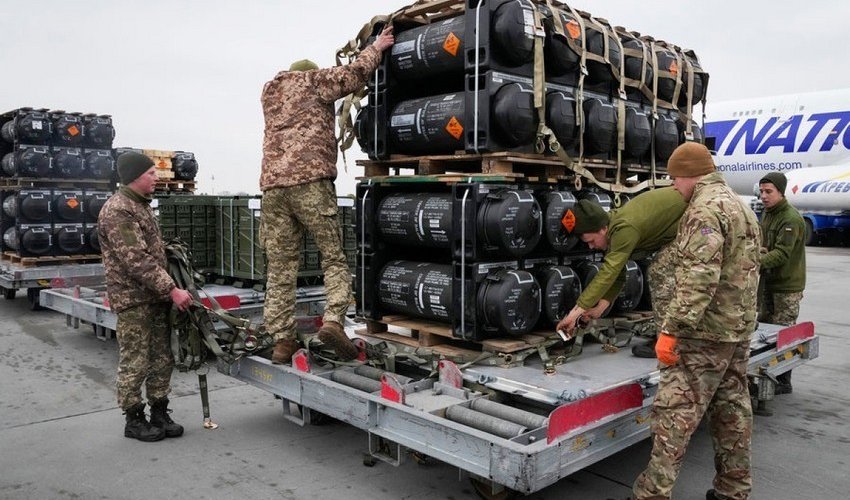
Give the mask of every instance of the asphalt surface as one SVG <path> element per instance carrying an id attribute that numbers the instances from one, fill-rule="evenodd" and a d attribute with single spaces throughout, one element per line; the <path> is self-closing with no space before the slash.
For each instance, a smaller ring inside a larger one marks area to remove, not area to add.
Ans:
<path id="1" fill-rule="evenodd" d="M 446 464 L 430 461 L 422 465 L 410 459 L 397 468 L 383 463 L 368 468 L 362 464 L 367 445 L 367 433 L 341 423 L 300 427 L 284 419 L 279 403 L 271 395 L 215 372 L 210 373 L 212 415 L 221 428 L 204 431 L 195 375 L 174 373 L 173 418 L 187 427 L 184 437 L 150 444 L 123 438 L 124 419 L 115 402 L 114 383 L 117 358 L 116 341 L 100 341 L 89 328 L 71 329 L 62 315 L 50 311 L 30 312 L 23 292 L 17 299 L 0 304 L 0 499 L 80 499 L 222 498 L 349 499 L 469 499 L 477 497 L 466 477 Z M 794 393 L 776 398 L 773 417 L 756 417 L 753 445 L 754 499 L 847 499 L 850 488 L 850 349 L 848 291 L 850 287 L 850 248 L 810 248 L 808 254 L 808 284 L 799 318 L 814 321 L 820 340 L 820 357 L 794 371 Z M 646 440 L 528 497 L 536 499 L 621 499 L 629 496 L 631 483 L 646 464 L 650 448 Z M 710 439 L 703 425 L 693 438 L 675 492 L 675 499 L 701 499 L 711 484 L 714 463 Z"/>

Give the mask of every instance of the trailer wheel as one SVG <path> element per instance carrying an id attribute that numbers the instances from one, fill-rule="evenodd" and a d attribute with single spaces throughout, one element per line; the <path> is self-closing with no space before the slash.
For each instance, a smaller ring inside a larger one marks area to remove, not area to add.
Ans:
<path id="1" fill-rule="evenodd" d="M 488 481 L 482 480 L 475 477 L 470 477 L 470 481 L 477 495 L 484 500 L 511 500 L 519 498 L 519 493 L 506 487 L 497 493 L 493 492 L 492 484 Z"/>
<path id="2" fill-rule="evenodd" d="M 813 228 L 813 224 L 810 219 L 804 219 L 805 225 L 804 245 L 809 246 L 816 246 L 818 242 L 818 238 Z"/>
<path id="3" fill-rule="evenodd" d="M 40 304 L 39 293 L 42 288 L 27 288 L 27 297 L 32 311 L 38 311 L 44 309 Z"/>
<path id="4" fill-rule="evenodd" d="M 13 288 L 9 288 L 2 287 L 1 286 L 4 299 L 9 300 L 13 300 L 15 299 L 17 290 Z"/>

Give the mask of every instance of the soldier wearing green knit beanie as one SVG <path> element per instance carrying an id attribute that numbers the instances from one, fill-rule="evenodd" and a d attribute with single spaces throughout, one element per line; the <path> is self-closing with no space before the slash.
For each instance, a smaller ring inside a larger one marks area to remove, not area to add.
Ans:
<path id="1" fill-rule="evenodd" d="M 602 317 L 617 296 L 625 281 L 625 266 L 629 261 L 657 253 L 649 269 L 649 280 L 653 307 L 657 315 L 666 306 L 672 293 L 674 276 L 672 271 L 674 252 L 670 242 L 675 238 L 679 220 L 687 206 L 683 197 L 672 188 L 667 187 L 648 191 L 639 195 L 621 207 L 608 213 L 598 204 L 586 199 L 580 200 L 573 210 L 575 221 L 572 233 L 578 235 L 591 249 L 607 251 L 601 269 L 580 296 L 575 307 L 559 322 L 557 329 L 570 337 L 580 317 L 586 320 Z M 634 346 L 633 354 L 643 357 L 655 357 L 654 344 Z"/>

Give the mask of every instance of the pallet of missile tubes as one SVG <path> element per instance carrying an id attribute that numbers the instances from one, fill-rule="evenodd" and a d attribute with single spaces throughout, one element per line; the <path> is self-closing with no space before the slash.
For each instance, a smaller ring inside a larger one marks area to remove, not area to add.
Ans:
<path id="1" fill-rule="evenodd" d="M 360 108 L 352 126 L 343 130 L 345 138 L 355 138 L 370 160 L 359 161 L 368 176 L 404 173 L 439 174 L 452 172 L 513 173 L 539 180 L 557 181 L 575 177 L 616 192 L 635 192 L 646 187 L 666 172 L 666 161 L 674 149 L 685 140 L 702 141 L 702 128 L 694 121 L 693 107 L 705 100 L 708 76 L 694 52 L 617 26 L 560 2 L 521 0 L 420 1 L 393 14 L 395 45 L 387 51 L 364 93 L 353 96 L 347 109 Z M 352 57 L 383 27 L 379 22 L 363 28 L 359 41 L 341 49 L 340 54 Z M 535 58 L 535 44 L 543 48 Z"/>
<path id="2" fill-rule="evenodd" d="M 364 334 L 454 357 L 459 347 L 502 353 L 529 352 L 552 347 L 556 338 L 554 326 L 575 304 L 582 290 L 601 269 L 601 254 L 592 251 L 566 228 L 577 200 L 587 199 L 609 210 L 614 198 L 596 187 L 576 191 L 572 184 L 531 183 L 514 177 L 480 175 L 467 181 L 457 181 L 451 176 L 409 178 L 393 176 L 363 180 L 356 189 L 356 226 L 357 250 L 354 285 L 358 315 L 366 319 Z M 648 320 L 649 300 L 644 277 L 645 262 L 628 262 L 626 283 L 610 310 L 640 321 Z M 592 336 L 604 344 L 623 346 L 629 343 L 632 332 L 616 328 L 613 318 L 607 330 L 601 321 Z M 386 332 L 393 327 L 403 328 L 412 339 Z M 565 348 L 573 355 L 580 353 L 581 345 L 572 343 Z M 621 205 L 630 198 L 623 194 L 618 198 Z"/>

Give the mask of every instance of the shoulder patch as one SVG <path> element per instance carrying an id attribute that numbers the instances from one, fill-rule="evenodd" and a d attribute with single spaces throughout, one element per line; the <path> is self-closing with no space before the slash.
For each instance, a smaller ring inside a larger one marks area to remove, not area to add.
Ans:
<path id="1" fill-rule="evenodd" d="M 132 223 L 128 222 L 118 224 L 118 229 L 124 243 L 129 246 L 136 245 L 138 241 L 136 235 L 134 228 Z"/>

